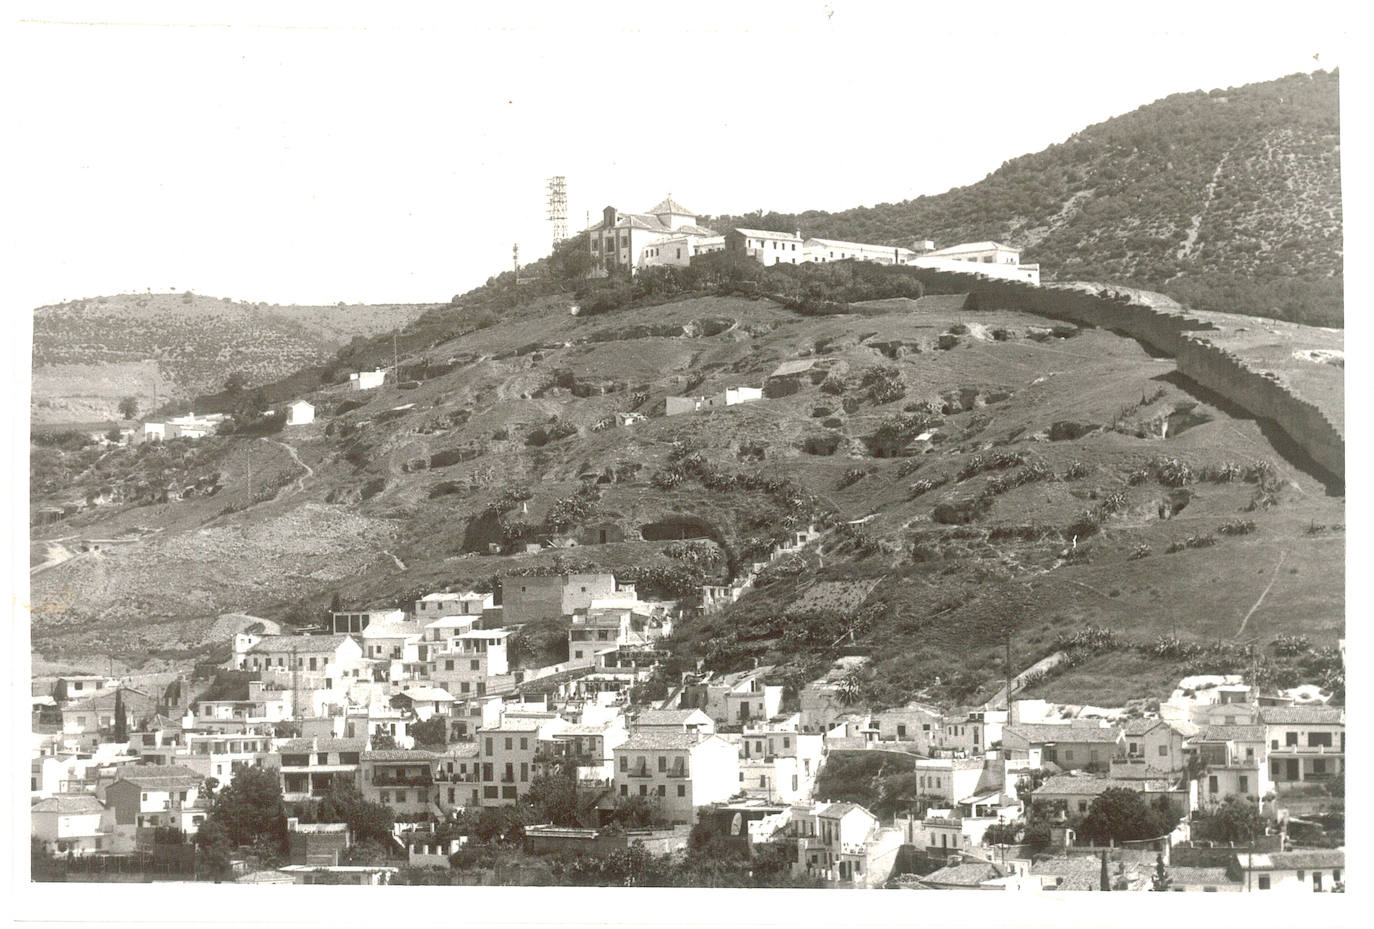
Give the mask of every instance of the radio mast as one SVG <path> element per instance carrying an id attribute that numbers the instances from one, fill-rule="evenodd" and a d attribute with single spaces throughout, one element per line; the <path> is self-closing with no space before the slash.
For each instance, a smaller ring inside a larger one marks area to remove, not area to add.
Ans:
<path id="1" fill-rule="evenodd" d="M 552 224 L 552 234 L 554 247 L 568 238 L 566 176 L 559 175 L 548 178 L 547 183 L 547 218 Z"/>

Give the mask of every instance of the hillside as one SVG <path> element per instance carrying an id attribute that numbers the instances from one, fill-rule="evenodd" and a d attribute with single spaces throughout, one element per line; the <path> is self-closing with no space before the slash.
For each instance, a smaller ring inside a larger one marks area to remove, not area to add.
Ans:
<path id="1" fill-rule="evenodd" d="M 1338 74 L 1319 71 L 1236 88 L 1173 95 L 1085 129 L 1058 145 L 1008 161 L 980 182 L 936 195 L 831 213 L 817 211 L 711 218 L 713 227 L 754 226 L 857 241 L 907 245 L 913 238 L 934 240 L 938 246 L 990 239 L 1022 249 L 1024 261 L 1041 263 L 1042 281 L 1097 280 L 1158 290 L 1196 309 L 1264 316 L 1323 326 L 1343 326 L 1343 255 Z"/>
<path id="2" fill-rule="evenodd" d="M 568 313 L 570 297 L 531 293 L 492 312 L 473 305 L 436 310 L 413 327 L 403 366 L 413 381 L 362 394 L 316 389 L 319 421 L 269 438 L 218 438 L 133 451 L 34 447 L 36 505 L 107 487 L 113 502 L 36 531 L 33 629 L 35 652 L 52 660 L 105 654 L 152 665 L 203 656 L 216 615 L 232 611 L 307 623 L 337 594 L 349 605 L 392 604 L 445 584 L 489 588 L 500 571 L 607 565 L 651 595 L 691 595 L 699 584 L 736 577 L 788 530 L 813 522 L 824 530 L 819 549 L 778 564 L 727 611 L 685 623 L 674 643 L 681 659 L 726 669 L 773 662 L 794 683 L 842 648 L 875 656 L 865 693 L 873 700 L 985 698 L 998 679 L 1005 635 L 1021 668 L 1090 623 L 1119 637 L 1038 687 L 1083 696 L 1121 688 L 1111 669 L 1132 668 L 1132 689 L 1181 672 L 1205 645 L 1230 662 L 1244 661 L 1243 647 L 1299 630 L 1326 648 L 1343 632 L 1343 498 L 1308 470 L 1266 423 L 1178 375 L 1174 361 L 1124 336 L 1009 309 L 978 309 L 962 298 L 889 299 L 815 316 L 763 299 L 709 292 L 587 316 Z M 786 360 L 815 366 L 769 386 L 767 400 L 708 414 L 663 415 L 665 396 L 761 385 Z M 1335 334 L 1285 325 L 1242 347 L 1292 361 L 1293 350 L 1335 350 Z M 61 561 L 80 539 L 129 539 Z M 581 543 L 524 555 L 527 541 Z M 1178 636 L 1178 648 L 1149 653 L 1157 635 Z M 631 409 L 648 419 L 618 427 L 613 414 Z"/>
<path id="3" fill-rule="evenodd" d="M 271 306 L 188 294 L 117 295 L 42 307 L 34 311 L 32 419 L 40 424 L 114 419 L 121 397 L 135 396 L 143 412 L 168 402 L 183 402 L 221 387 L 231 373 L 240 373 L 251 386 L 277 380 L 300 368 L 325 361 L 352 339 L 386 333 L 416 318 L 426 307 L 410 305 L 358 306 Z"/>

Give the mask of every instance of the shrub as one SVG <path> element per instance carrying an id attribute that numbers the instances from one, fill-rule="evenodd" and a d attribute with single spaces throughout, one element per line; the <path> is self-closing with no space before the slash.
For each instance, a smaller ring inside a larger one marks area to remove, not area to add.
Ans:
<path id="1" fill-rule="evenodd" d="M 1237 519 L 1224 524 L 1218 528 L 1218 532 L 1227 535 L 1244 535 L 1249 534 L 1255 531 L 1256 527 L 1255 522 L 1248 520 L 1241 520 Z"/>
<path id="2" fill-rule="evenodd" d="M 1062 476 L 1062 480 L 1067 481 L 1072 481 L 1085 477 L 1091 472 L 1091 468 L 1085 463 L 1074 459 L 1068 466 Z"/>
<path id="3" fill-rule="evenodd" d="M 1216 537 L 1209 534 L 1193 535 L 1181 541 L 1171 543 L 1165 553 L 1174 553 L 1186 550 L 1210 547 L 1216 544 Z"/>
<path id="4" fill-rule="evenodd" d="M 864 478 L 868 472 L 862 468 L 851 468 L 846 470 L 837 484 L 837 490 L 842 490 L 851 486 Z"/>

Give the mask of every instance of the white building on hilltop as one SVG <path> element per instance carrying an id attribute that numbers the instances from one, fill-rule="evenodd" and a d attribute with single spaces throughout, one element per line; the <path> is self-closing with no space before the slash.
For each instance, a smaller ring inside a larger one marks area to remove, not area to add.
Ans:
<path id="1" fill-rule="evenodd" d="M 919 267 L 962 273 L 976 273 L 991 277 L 1028 282 L 1039 285 L 1039 264 L 1021 264 L 1019 250 L 991 241 L 981 241 L 960 244 L 923 253 L 911 259 L 910 264 Z"/>
<path id="2" fill-rule="evenodd" d="M 752 258 L 765 266 L 781 263 L 798 265 L 804 261 L 804 243 L 799 233 L 789 233 L 765 230 L 736 228 L 725 235 L 726 250 L 742 257 Z"/>
<path id="3" fill-rule="evenodd" d="M 652 265 L 686 265 L 697 251 L 714 251 L 724 248 L 724 240 L 713 231 L 696 225 L 697 217 L 669 196 L 645 213 L 622 212 L 611 206 L 604 207 L 602 220 L 588 230 L 590 254 L 594 264 L 605 271 L 619 270 L 633 272 Z"/>
<path id="4" fill-rule="evenodd" d="M 803 261 L 821 263 L 850 259 L 869 261 L 892 265 L 909 265 L 917 254 L 907 248 L 816 238 L 806 238 L 803 248 Z"/>

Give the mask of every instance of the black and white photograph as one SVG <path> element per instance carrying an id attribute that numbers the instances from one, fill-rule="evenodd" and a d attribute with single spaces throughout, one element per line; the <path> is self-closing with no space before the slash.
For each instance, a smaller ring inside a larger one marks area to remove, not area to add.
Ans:
<path id="1" fill-rule="evenodd" d="M 1345 200 L 1370 152 L 1342 146 L 1359 58 L 1353 6 L 1158 3 L 1130 10 L 1098 4 L 707 3 L 631 4 L 18 3 L 8 16 L 12 379 L 6 422 L 30 437 L 6 484 L 12 551 L 12 873 L 24 920 L 138 924 L 327 919 L 558 925 L 930 923 L 1028 926 L 1068 900 L 1118 924 L 1156 918 L 1345 925 L 1346 868 L 1346 629 Z M 1086 898 L 1087 893 L 1266 895 L 1232 906 Z"/>

